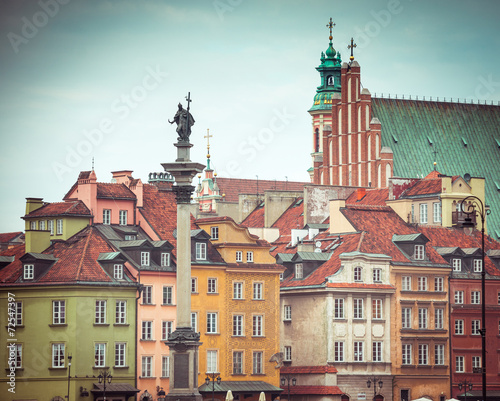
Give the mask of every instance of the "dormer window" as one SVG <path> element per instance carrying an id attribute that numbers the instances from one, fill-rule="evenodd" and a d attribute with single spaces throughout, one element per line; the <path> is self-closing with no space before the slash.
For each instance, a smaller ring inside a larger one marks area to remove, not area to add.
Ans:
<path id="1" fill-rule="evenodd" d="M 358 266 L 354 268 L 354 281 L 360 282 L 361 280 L 362 282 L 362 268 Z"/>
<path id="2" fill-rule="evenodd" d="M 424 245 L 415 245 L 414 250 L 414 256 L 415 260 L 424 260 L 425 256 L 425 250 Z"/>
<path id="3" fill-rule="evenodd" d="M 302 263 L 299 263 L 295 264 L 295 278 L 298 279 L 302 279 L 303 277 L 303 265 Z"/>
<path id="4" fill-rule="evenodd" d="M 149 266 L 150 264 L 150 253 L 148 252 L 141 252 L 141 266 Z"/>
<path id="5" fill-rule="evenodd" d="M 205 243 L 196 242 L 196 260 L 206 260 L 207 258 L 207 254 L 206 256 L 207 250 L 207 244 Z"/>
<path id="6" fill-rule="evenodd" d="M 482 260 L 480 259 L 474 259 L 473 264 L 473 271 L 476 272 L 482 272 Z"/>
<path id="7" fill-rule="evenodd" d="M 114 267 L 114 278 L 117 279 L 123 279 L 123 265 L 121 264 L 115 264 Z"/>
<path id="8" fill-rule="evenodd" d="M 454 273 L 455 272 L 461 272 L 462 270 L 462 263 L 461 265 L 462 260 L 457 258 L 453 258 L 455 259 L 452 259 L 452 264 Z"/>
<path id="9" fill-rule="evenodd" d="M 26 280 L 32 280 L 34 277 L 34 265 L 32 264 L 26 264 L 28 265 L 24 265 L 24 267 L 23 272 L 24 270 L 23 278 Z"/>
<path id="10" fill-rule="evenodd" d="M 125 235 L 125 241 L 132 241 L 137 239 L 136 235 Z"/>
<path id="11" fill-rule="evenodd" d="M 170 254 L 168 253 L 161 253 L 161 267 L 165 267 L 170 266 Z"/>

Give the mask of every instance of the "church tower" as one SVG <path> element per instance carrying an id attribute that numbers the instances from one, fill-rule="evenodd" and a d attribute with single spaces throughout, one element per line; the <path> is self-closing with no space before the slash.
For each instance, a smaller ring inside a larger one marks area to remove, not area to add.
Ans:
<path id="1" fill-rule="evenodd" d="M 334 54 L 331 31 L 334 25 L 330 18 L 330 46 L 327 52 L 327 57 L 317 69 L 320 73 L 322 86 L 318 87 L 313 107 L 309 111 L 312 117 L 313 133 L 313 167 L 309 170 L 312 182 L 316 184 L 373 187 L 379 188 L 388 187 L 388 179 L 393 175 L 393 154 L 390 148 L 381 146 L 381 124 L 379 120 L 371 117 L 371 93 L 365 88 L 361 89 L 360 65 L 354 60 L 353 50 L 356 46 L 351 38 L 351 52 L 350 62 L 338 65 L 333 62 L 340 63 L 340 54 L 336 53 L 335 59 L 328 59 Z"/>

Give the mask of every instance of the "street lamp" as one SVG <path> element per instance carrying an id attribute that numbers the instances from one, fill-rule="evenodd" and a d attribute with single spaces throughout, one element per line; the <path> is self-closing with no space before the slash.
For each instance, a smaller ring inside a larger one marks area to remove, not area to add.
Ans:
<path id="1" fill-rule="evenodd" d="M 461 392 L 463 387 L 465 391 L 464 393 L 465 401 L 467 401 L 467 390 L 472 391 L 473 385 L 474 384 L 470 381 L 465 380 L 463 381 L 458 383 L 459 392 L 460 390 Z"/>
<path id="2" fill-rule="evenodd" d="M 371 387 L 371 383 L 373 383 L 373 388 L 374 392 L 373 399 L 371 400 L 375 401 L 375 398 L 377 394 L 377 384 L 379 391 L 383 386 L 383 382 L 380 378 L 374 377 L 367 379 L 367 387 L 369 388 Z"/>
<path id="3" fill-rule="evenodd" d="M 112 378 L 111 374 L 106 370 L 102 370 L 104 371 L 101 371 L 98 377 L 98 380 L 99 384 L 103 383 L 103 400 L 106 401 L 106 382 L 110 384 L 111 384 Z"/>
<path id="4" fill-rule="evenodd" d="M 291 374 L 281 375 L 281 384 L 283 388 L 287 383 L 287 401 L 290 401 L 290 381 L 291 381 L 293 386 L 297 385 L 296 384 L 296 378 L 293 378 L 289 375 Z"/>
<path id="5" fill-rule="evenodd" d="M 70 387 L 70 381 L 71 375 L 70 377 L 71 368 L 71 364 L 72 356 L 70 355 L 68 355 L 68 384 L 67 395 L 66 397 L 68 401 L 69 401 Z"/>
<path id="6" fill-rule="evenodd" d="M 212 383 L 212 401 L 214 401 L 215 383 L 216 381 L 219 386 L 221 382 L 221 379 L 220 374 L 215 372 L 210 372 L 212 373 L 207 372 L 206 375 L 205 383 L 207 386 L 208 387 L 211 381 Z"/>
<path id="7" fill-rule="evenodd" d="M 463 224 L 463 228 L 470 228 L 474 229 L 475 225 L 470 216 L 479 216 L 481 219 L 481 234 L 482 238 L 481 247 L 482 264 L 481 271 L 481 308 L 482 316 L 480 333 L 482 338 L 482 370 L 482 397 L 483 401 L 486 401 L 486 314 L 485 279 L 486 272 L 485 269 L 485 248 L 484 244 L 485 236 L 485 218 L 490 212 L 490 210 L 485 208 L 483 202 L 478 197 L 471 195 L 463 199 L 460 205 L 461 209 L 467 216 Z M 470 200 L 468 204 L 465 201 Z"/>

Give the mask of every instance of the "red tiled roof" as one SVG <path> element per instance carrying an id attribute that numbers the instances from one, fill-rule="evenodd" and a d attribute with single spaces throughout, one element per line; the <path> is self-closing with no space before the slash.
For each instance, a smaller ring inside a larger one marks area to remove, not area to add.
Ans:
<path id="1" fill-rule="evenodd" d="M 69 201 L 65 202 L 61 202 L 47 203 L 43 206 L 33 211 L 24 217 L 39 217 L 62 216 L 86 216 L 90 217 L 91 213 L 85 204 L 81 201 Z"/>
<path id="2" fill-rule="evenodd" d="M 10 232 L 8 233 L 0 233 L 0 243 L 5 243 L 9 242 L 14 239 L 18 236 L 22 234 L 22 232 Z"/>
<path id="3" fill-rule="evenodd" d="M 334 373 L 338 373 L 337 369 L 334 366 L 328 365 L 324 366 L 285 366 L 280 368 L 280 374 L 313 374 Z"/>
<path id="4" fill-rule="evenodd" d="M 302 191 L 305 185 L 310 184 L 310 182 L 277 181 L 271 180 L 238 179 L 232 178 L 225 178 L 217 177 L 216 182 L 220 189 L 220 194 L 225 194 L 224 200 L 230 202 L 238 202 L 238 194 L 257 194 L 257 187 L 259 194 L 264 194 L 264 191 L 271 190 L 275 190 L 282 191 L 286 190 L 291 191 Z"/>
<path id="5" fill-rule="evenodd" d="M 340 283 L 328 283 L 327 282 L 326 287 L 337 288 L 353 288 L 374 289 L 394 289 L 395 287 L 391 285 L 381 284 L 376 284 L 354 283 L 342 283 L 338 282 Z"/>
<path id="6" fill-rule="evenodd" d="M 256 263 L 228 263 L 227 266 L 229 268 L 252 268 L 256 269 L 277 270 L 283 270 L 284 268 L 281 264 L 269 263 L 270 264 Z"/>
<path id="7" fill-rule="evenodd" d="M 279 228 L 280 235 L 290 235 L 292 229 L 302 229 L 304 226 L 304 218 L 303 214 L 304 210 L 304 205 L 303 198 L 297 198 L 279 218 L 273 223 L 272 228 Z"/>
<path id="8" fill-rule="evenodd" d="M 386 200 L 388 200 L 389 190 L 388 188 L 383 188 L 379 189 L 366 189 L 365 194 L 362 199 L 358 200 L 358 192 L 354 191 L 346 200 L 346 205 L 352 205 L 375 206 L 386 206 Z"/>
<path id="9" fill-rule="evenodd" d="M 322 385 L 314 386 L 307 386 L 298 385 L 294 386 L 290 386 L 290 394 L 293 395 L 334 395 L 342 395 L 345 393 L 337 386 L 320 386 Z"/>
<path id="10" fill-rule="evenodd" d="M 411 196 L 420 195 L 425 195 L 438 194 L 442 192 L 442 178 L 433 178 L 431 179 L 423 179 L 417 182 L 411 187 L 404 191 L 400 198 Z"/>
<path id="11" fill-rule="evenodd" d="M 125 184 L 109 183 L 97 183 L 97 198 L 126 199 L 136 199 L 135 195 Z"/>
<path id="12" fill-rule="evenodd" d="M 265 207 L 265 206 L 261 204 L 255 208 L 242 222 L 241 225 L 245 227 L 260 227 L 258 228 L 264 227 Z"/>

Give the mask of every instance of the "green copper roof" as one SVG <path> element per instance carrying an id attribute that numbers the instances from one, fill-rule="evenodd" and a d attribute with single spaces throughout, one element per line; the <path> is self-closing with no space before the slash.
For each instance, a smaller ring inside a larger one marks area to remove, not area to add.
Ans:
<path id="1" fill-rule="evenodd" d="M 463 176 L 467 173 L 474 177 L 484 177 L 486 204 L 490 206 L 491 213 L 487 218 L 488 235 L 500 240 L 500 106 L 394 99 L 372 98 L 372 115 L 380 120 L 382 125 L 382 146 L 389 146 L 394 151 L 394 175 L 408 178 L 425 176 L 434 169 L 433 162 L 437 162 L 437 169 L 440 173 L 451 176 L 456 175 Z"/>

